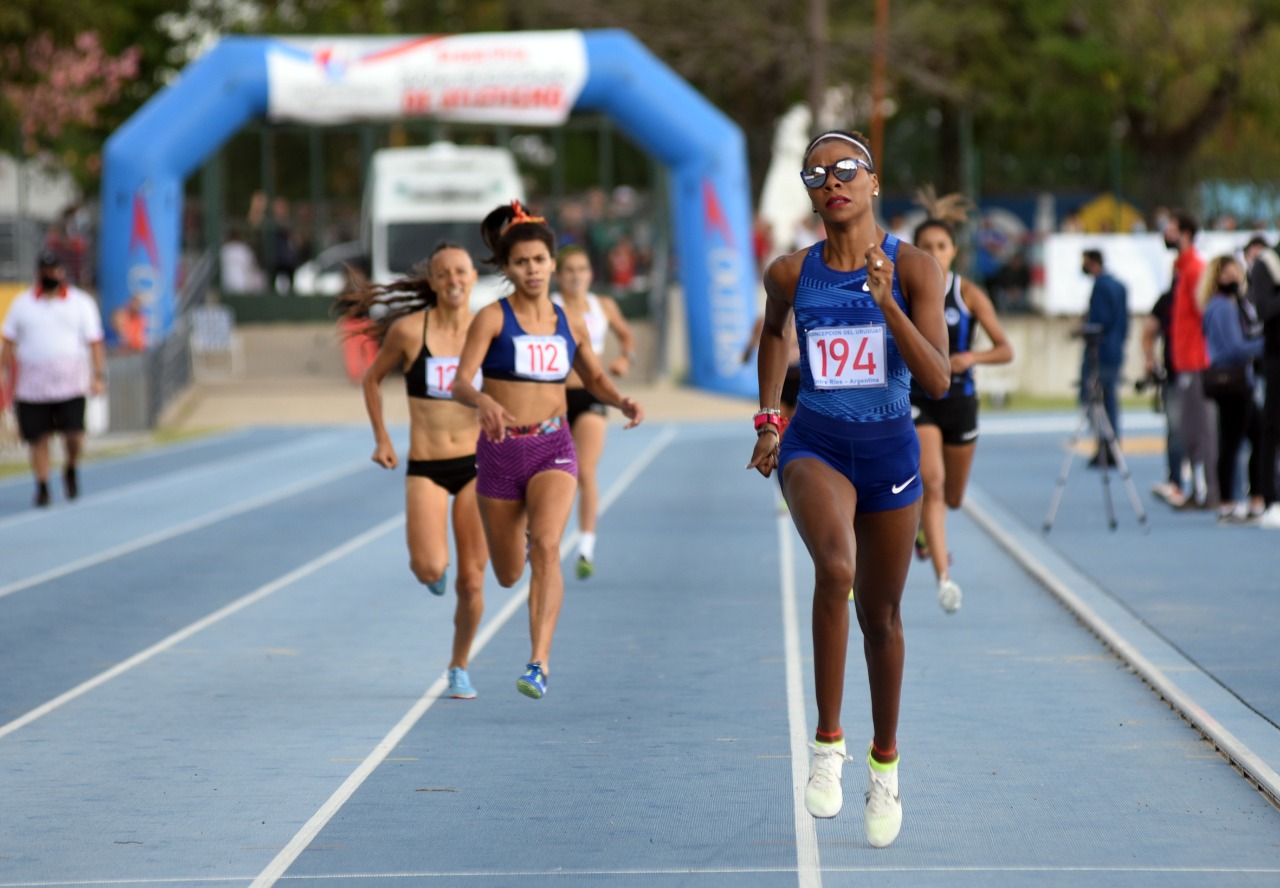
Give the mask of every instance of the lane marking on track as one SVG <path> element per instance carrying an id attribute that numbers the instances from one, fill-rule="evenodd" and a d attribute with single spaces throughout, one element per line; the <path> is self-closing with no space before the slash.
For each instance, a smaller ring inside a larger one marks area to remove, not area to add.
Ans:
<path id="1" fill-rule="evenodd" d="M 475 879 L 552 878 L 558 881 L 571 878 L 637 876 L 726 875 L 783 874 L 790 872 L 790 868 L 772 867 L 692 867 L 656 868 L 585 869 L 562 868 L 538 870 L 405 871 L 301 874 L 284 877 L 284 881 L 361 881 L 424 879 L 470 880 Z M 1265 875 L 1280 874 L 1280 867 L 1184 867 L 1162 866 L 942 866 L 833 866 L 829 872 L 851 874 L 1091 874 L 1245 875 Z M 73 886 L 133 886 L 183 884 L 244 883 L 248 876 L 187 876 L 189 877 L 0 882 L 0 888 L 69 888 Z"/>
<path id="2" fill-rule="evenodd" d="M 793 811 L 797 848 L 797 873 L 799 888 L 822 888 L 822 874 L 815 822 L 804 806 L 804 793 L 808 778 L 808 736 L 805 697 L 801 664 L 801 649 L 794 570 L 794 549 L 791 518 L 788 514 L 778 515 L 776 522 L 779 540 L 781 600 L 784 635 L 785 665 L 793 792 Z"/>
<path id="3" fill-rule="evenodd" d="M 296 878 L 284 876 L 287 870 L 368 778 L 400 743 L 447 689 L 447 677 L 442 675 L 408 711 L 288 843 L 252 882 L 249 888 L 267 888 L 283 878 L 290 880 Z M 602 516 L 641 473 L 677 435 L 675 427 L 667 426 L 634 460 L 601 498 L 597 514 Z M 472 645 L 472 656 L 477 655 L 527 600 L 529 584 L 526 580 L 509 598 L 495 615 L 481 627 Z M 575 532 L 563 540 L 559 551 L 561 561 L 571 552 L 580 534 Z"/>
<path id="4" fill-rule="evenodd" d="M 1016 521 L 1005 514 L 1003 521 L 997 520 L 993 513 L 1003 513 L 1003 508 L 972 485 L 963 505 L 965 513 L 1087 628 L 1125 663 L 1183 718 L 1216 747 L 1273 804 L 1280 806 L 1280 774 L 1208 712 L 1160 668 L 1085 601 L 1083 597 L 1057 576 L 1019 538 Z M 1110 594 L 1100 589 L 1098 595 Z"/>
<path id="5" fill-rule="evenodd" d="M 257 451 L 226 456 L 213 461 L 169 474 L 107 490 L 101 493 L 84 495 L 74 503 L 65 504 L 56 509 L 32 509 L 0 520 L 0 529 L 44 519 L 59 520 L 60 516 L 72 511 L 80 511 L 154 489 L 164 490 L 174 483 L 185 482 L 236 463 L 259 458 L 270 459 L 282 455 L 294 456 L 303 448 L 326 445 L 332 440 L 336 440 L 342 436 L 336 432 L 319 437 L 315 436 L 300 440 L 286 442 Z"/>
<path id="6" fill-rule="evenodd" d="M 252 605 L 281 589 L 340 559 L 404 524 L 404 515 L 398 515 L 384 521 L 338 547 L 242 597 L 84 682 L 0 727 L 0 739 L 29 724 L 180 643 L 199 632 Z"/>
<path id="7" fill-rule="evenodd" d="M 242 514 L 365 469 L 368 463 L 361 462 L 311 477 L 213 511 L 206 514 L 67 563 L 24 579 L 0 587 L 0 598 L 45 583 L 200 529 L 234 516 Z"/>

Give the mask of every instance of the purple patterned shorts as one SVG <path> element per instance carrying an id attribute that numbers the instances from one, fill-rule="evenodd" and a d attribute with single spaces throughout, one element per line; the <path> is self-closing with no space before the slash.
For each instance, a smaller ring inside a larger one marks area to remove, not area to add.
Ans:
<path id="1" fill-rule="evenodd" d="M 476 461 L 477 471 L 477 494 L 493 499 L 520 501 L 524 499 L 529 480 L 543 471 L 562 471 L 576 478 L 578 473 L 576 453 L 570 428 L 562 416 L 537 426 L 508 429 L 508 437 L 500 443 L 493 443 L 482 433 L 477 443 Z"/>

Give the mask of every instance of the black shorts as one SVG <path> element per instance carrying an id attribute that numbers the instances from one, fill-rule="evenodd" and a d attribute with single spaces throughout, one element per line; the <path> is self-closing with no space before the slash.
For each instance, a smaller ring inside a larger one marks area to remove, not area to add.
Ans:
<path id="1" fill-rule="evenodd" d="M 75 433 L 84 431 L 86 398 L 82 396 L 64 401 L 54 402 L 15 402 L 16 414 L 21 438 L 27 442 L 34 442 L 52 433 Z"/>
<path id="2" fill-rule="evenodd" d="M 937 426 L 942 434 L 943 443 L 947 445 L 964 445 L 974 443 L 978 437 L 978 399 L 975 395 L 966 396 L 953 394 L 941 399 L 911 398 L 912 414 L 916 426 L 927 425 Z"/>
<path id="3" fill-rule="evenodd" d="M 413 477 L 424 477 L 455 496 L 469 483 L 477 477 L 475 454 L 442 460 L 408 460 L 407 475 Z"/>
<path id="4" fill-rule="evenodd" d="M 781 391 L 780 399 L 782 404 L 794 409 L 798 402 L 798 395 L 800 390 L 801 376 L 800 366 L 796 365 L 787 367 Z"/>
<path id="5" fill-rule="evenodd" d="M 606 416 L 606 405 L 600 401 L 585 388 L 566 388 L 566 394 L 568 423 L 571 428 L 579 416 L 585 413 L 592 413 L 602 417 Z"/>

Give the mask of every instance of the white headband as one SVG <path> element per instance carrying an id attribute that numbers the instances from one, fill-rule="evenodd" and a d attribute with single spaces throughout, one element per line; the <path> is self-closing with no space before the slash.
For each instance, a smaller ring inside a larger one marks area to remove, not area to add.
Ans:
<path id="1" fill-rule="evenodd" d="M 870 149 L 859 140 L 849 135 L 838 132 L 829 132 L 823 134 L 816 138 L 812 144 L 811 149 L 822 141 L 832 138 L 842 139 L 851 143 L 863 151 L 868 160 L 875 164 Z"/>

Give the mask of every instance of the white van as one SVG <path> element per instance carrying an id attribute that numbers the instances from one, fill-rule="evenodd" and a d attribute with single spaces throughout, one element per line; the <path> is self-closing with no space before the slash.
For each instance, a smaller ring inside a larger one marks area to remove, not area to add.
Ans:
<path id="1" fill-rule="evenodd" d="M 409 273 L 444 239 L 468 248 L 481 275 L 472 297 L 473 309 L 493 301 L 508 291 L 501 276 L 481 261 L 490 254 L 480 237 L 479 222 L 499 204 L 526 198 L 512 153 L 500 147 L 463 146 L 442 142 L 423 147 L 383 149 L 373 154 L 364 194 L 362 239 L 367 248 L 374 282 L 384 283 Z"/>

